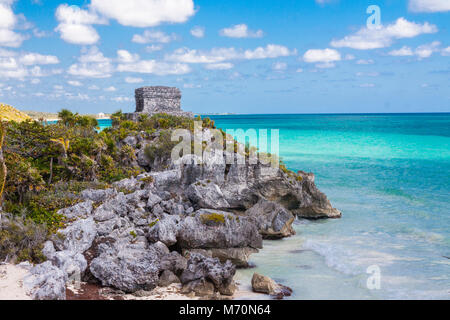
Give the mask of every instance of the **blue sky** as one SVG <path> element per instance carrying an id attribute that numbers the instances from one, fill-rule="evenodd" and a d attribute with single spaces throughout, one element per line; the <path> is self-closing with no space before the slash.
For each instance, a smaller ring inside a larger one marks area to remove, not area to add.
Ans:
<path id="1" fill-rule="evenodd" d="M 369 1 L 327 0 L 278 1 L 258 0 L 235 1 L 225 0 L 93 0 L 68 2 L 48 0 L 0 0 L 0 100 L 24 110 L 37 110 L 53 112 L 66 108 L 83 113 L 134 111 L 134 88 L 146 85 L 178 86 L 183 92 L 182 108 L 195 112 L 281 113 L 450 112 L 450 0 L 373 0 Z M 366 11 L 370 5 L 378 5 L 381 16 L 381 25 L 366 24 L 370 15 Z"/>

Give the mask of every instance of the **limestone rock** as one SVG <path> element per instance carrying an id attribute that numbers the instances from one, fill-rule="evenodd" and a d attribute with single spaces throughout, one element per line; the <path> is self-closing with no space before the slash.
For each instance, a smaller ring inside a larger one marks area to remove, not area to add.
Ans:
<path id="1" fill-rule="evenodd" d="M 118 194 L 117 193 L 114 189 L 109 188 L 111 189 L 100 190 L 90 189 L 83 190 L 81 193 L 81 197 L 86 200 L 89 200 L 95 202 L 103 202 L 112 197 Z"/>
<path id="2" fill-rule="evenodd" d="M 225 264 L 221 264 L 219 260 L 214 258 L 209 258 L 197 253 L 191 253 L 188 261 L 187 268 L 183 272 L 180 278 L 182 284 L 187 284 L 193 281 L 204 280 L 211 282 L 217 290 L 222 287 L 224 288 L 229 286 L 232 282 L 236 271 L 235 267 L 228 260 Z"/>
<path id="3" fill-rule="evenodd" d="M 87 262 L 85 258 L 82 254 L 66 250 L 56 252 L 52 260 L 53 264 L 61 270 L 64 274 L 66 281 L 70 279 L 77 281 L 81 281 L 83 274 L 87 267 Z"/>
<path id="4" fill-rule="evenodd" d="M 161 287 L 166 287 L 174 283 L 180 283 L 180 280 L 172 271 L 168 270 L 164 270 L 159 279 L 158 285 Z"/>
<path id="5" fill-rule="evenodd" d="M 70 219 L 80 218 L 81 217 L 86 218 L 90 216 L 92 212 L 93 208 L 93 201 L 91 200 L 87 200 L 87 201 L 80 203 L 77 204 L 71 207 L 63 209 L 58 211 L 58 214 L 62 215 Z"/>
<path id="6" fill-rule="evenodd" d="M 192 281 L 187 283 L 183 285 L 181 292 L 182 294 L 186 294 L 193 293 L 198 297 L 209 297 L 213 295 L 214 295 L 215 289 L 214 284 L 207 280 L 202 278 L 202 279 Z"/>
<path id="7" fill-rule="evenodd" d="M 263 199 L 261 199 L 256 205 L 246 211 L 246 215 L 255 218 L 259 229 L 264 239 L 278 239 L 291 236 L 295 234 L 295 230 L 291 227 L 295 219 L 294 215 L 282 206 L 277 203 Z"/>
<path id="8" fill-rule="evenodd" d="M 252 288 L 254 292 L 262 293 L 270 295 L 276 298 L 281 299 L 285 296 L 290 296 L 293 290 L 288 287 L 278 284 L 267 276 L 264 276 L 254 272 L 252 279 Z"/>
<path id="9" fill-rule="evenodd" d="M 194 213 L 194 216 L 187 216 L 180 224 L 177 239 L 177 244 L 182 248 L 187 249 L 198 248 L 202 249 L 215 248 L 236 248 L 243 247 L 262 248 L 262 238 L 253 222 L 245 217 L 240 217 L 228 212 L 205 209 L 201 209 Z"/>
<path id="10" fill-rule="evenodd" d="M 131 293 L 140 290 L 150 291 L 158 285 L 159 279 L 159 267 L 158 262 L 163 255 L 167 253 L 163 251 L 159 244 L 155 244 L 147 247 L 145 244 L 134 245 L 130 244 L 116 244 L 116 245 L 104 248 L 98 248 L 101 253 L 97 258 L 93 259 L 90 265 L 90 271 L 94 277 L 98 279 L 105 286 L 111 286 L 120 290 Z"/>
<path id="11" fill-rule="evenodd" d="M 51 262 L 47 261 L 32 268 L 29 273 L 24 279 L 23 284 L 28 294 L 35 300 L 66 300 L 66 284 L 64 272 L 52 265 Z"/>
<path id="12" fill-rule="evenodd" d="M 60 235 L 55 237 L 54 242 L 56 246 L 59 250 L 67 250 L 71 251 L 75 253 L 82 253 L 91 247 L 92 243 L 97 235 L 97 232 L 94 220 L 91 218 L 86 219 L 81 219 L 76 221 L 70 225 L 66 228 L 59 231 Z"/>
<path id="13" fill-rule="evenodd" d="M 225 199 L 223 194 L 219 186 L 213 183 L 202 180 L 204 181 L 198 181 L 190 185 L 186 191 L 187 197 L 194 203 L 201 208 L 220 209 L 225 209 L 230 207 L 229 203 Z"/>

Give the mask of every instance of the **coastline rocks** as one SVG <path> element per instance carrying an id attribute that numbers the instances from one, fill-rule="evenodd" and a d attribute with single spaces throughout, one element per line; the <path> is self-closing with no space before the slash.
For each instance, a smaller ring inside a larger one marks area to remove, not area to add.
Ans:
<path id="1" fill-rule="evenodd" d="M 95 278 L 99 280 L 103 286 L 111 286 L 120 290 L 131 293 L 141 290 L 149 291 L 153 289 L 158 285 L 159 279 L 159 262 L 162 256 L 169 251 L 163 244 L 156 244 L 149 246 L 142 243 L 134 244 L 116 244 L 105 248 L 98 248 L 102 252 L 99 257 L 93 259 L 90 265 L 90 271 Z M 103 243 L 99 246 L 105 246 Z"/>
<path id="2" fill-rule="evenodd" d="M 272 201 L 261 199 L 256 205 L 246 211 L 246 216 L 253 217 L 256 221 L 260 232 L 264 239 L 278 239 L 295 235 L 295 230 L 291 227 L 295 219 L 294 215 L 279 204 Z"/>
<path id="3" fill-rule="evenodd" d="M 240 217 L 228 212 L 206 209 L 201 209 L 184 219 L 180 225 L 177 237 L 177 244 L 184 249 L 236 248 L 249 247 L 257 249 L 262 247 L 262 238 L 253 222 L 249 219 L 245 217 Z"/>
<path id="4" fill-rule="evenodd" d="M 66 296 L 65 275 L 60 269 L 52 265 L 48 260 L 47 262 L 38 265 L 31 269 L 28 275 L 24 278 L 23 285 L 29 295 L 35 300 L 65 300 Z"/>
<path id="5" fill-rule="evenodd" d="M 241 155 L 235 154 L 233 163 L 225 165 L 225 159 L 216 159 L 218 155 L 213 155 L 200 166 L 200 158 L 191 155 L 183 157 L 177 164 L 180 171 L 182 184 L 187 187 L 187 196 L 199 208 L 231 209 L 243 212 L 257 204 L 260 199 L 264 199 L 275 202 L 281 205 L 287 210 L 303 218 L 313 219 L 328 218 L 339 218 L 341 215 L 340 211 L 332 207 L 325 194 L 319 191 L 315 185 L 313 174 L 300 171 L 296 174 L 282 169 L 275 169 L 261 163 L 251 164 Z M 222 157 L 226 158 L 230 154 L 226 154 Z"/>
<path id="6" fill-rule="evenodd" d="M 57 249 L 62 250 L 67 250 L 71 251 L 75 253 L 82 253 L 90 248 L 97 234 L 96 226 L 94 221 L 91 217 L 87 219 L 81 219 L 76 221 L 70 225 L 66 228 L 59 231 L 59 235 L 55 237 L 54 242 Z"/>
<path id="7" fill-rule="evenodd" d="M 278 284 L 274 281 L 268 277 L 261 275 L 255 272 L 252 279 L 252 288 L 254 292 L 267 294 L 272 296 L 278 299 L 281 299 L 286 296 L 290 296 L 293 290 L 288 287 Z"/>
<path id="8" fill-rule="evenodd" d="M 250 266 L 248 261 L 251 254 L 260 252 L 259 250 L 254 248 L 248 247 L 242 248 L 223 248 L 201 249 L 188 249 L 183 250 L 183 255 L 187 255 L 190 253 L 199 253 L 205 256 L 219 259 L 221 263 L 225 263 L 228 260 L 232 262 L 237 268 L 247 268 Z"/>
<path id="9" fill-rule="evenodd" d="M 160 275 L 159 279 L 158 286 L 162 287 L 166 287 L 174 283 L 180 283 L 180 280 L 172 271 L 168 270 L 164 270 L 162 274 Z"/>
<path id="10" fill-rule="evenodd" d="M 190 185 L 186 191 L 186 194 L 188 198 L 202 208 L 218 209 L 229 208 L 230 206 L 226 200 L 219 186 L 213 183 L 202 180 L 204 181 L 199 181 Z"/>
<path id="11" fill-rule="evenodd" d="M 93 208 L 93 201 L 89 199 L 87 201 L 80 203 L 77 204 L 71 207 L 63 209 L 58 211 L 58 214 L 62 215 L 68 218 L 69 219 L 74 219 L 82 217 L 86 218 L 91 215 Z"/>
<path id="12" fill-rule="evenodd" d="M 224 264 L 220 263 L 219 259 L 215 258 L 209 258 L 197 253 L 191 253 L 186 268 L 181 275 L 180 279 L 183 286 L 182 292 L 187 293 L 191 291 L 195 292 L 198 295 L 208 295 L 217 291 L 225 295 L 233 295 L 235 287 L 233 280 L 236 270 L 234 265 L 228 261 Z"/>
<path id="13" fill-rule="evenodd" d="M 77 281 L 81 281 L 82 275 L 87 268 L 87 262 L 85 258 L 82 254 L 73 252 L 71 251 L 65 250 L 56 252 L 52 260 L 54 266 L 58 267 L 63 273 L 66 281 L 70 279 Z"/>
<path id="14" fill-rule="evenodd" d="M 310 219 L 337 218 L 341 218 L 342 214 L 340 211 L 332 207 L 332 206 L 326 195 L 319 190 L 314 183 L 315 177 L 313 173 L 307 173 L 299 170 L 298 174 L 302 179 L 302 183 L 305 202 L 298 208 L 293 208 L 291 211 L 298 216 L 303 218 Z"/>

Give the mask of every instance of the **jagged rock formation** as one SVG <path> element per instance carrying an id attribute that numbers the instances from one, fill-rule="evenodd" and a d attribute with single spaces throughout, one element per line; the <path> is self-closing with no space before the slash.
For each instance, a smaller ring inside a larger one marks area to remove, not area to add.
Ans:
<path id="1" fill-rule="evenodd" d="M 81 202 L 71 207 L 58 212 L 73 221 L 55 237 L 52 242 L 46 243 L 44 253 L 48 259 L 46 264 L 35 267 L 31 272 L 49 283 L 41 286 L 47 290 L 34 295 L 38 299 L 61 297 L 60 283 L 78 276 L 82 279 L 127 292 L 148 291 L 157 286 L 180 282 L 184 293 L 194 292 L 197 296 L 232 295 L 236 288 L 233 279 L 236 267 L 247 267 L 250 254 L 257 252 L 263 245 L 263 238 L 276 239 L 290 236 L 295 233 L 292 226 L 296 216 L 314 219 L 340 217 L 341 213 L 332 207 L 326 196 L 315 187 L 313 175 L 301 172 L 297 175 L 262 164 L 249 164 L 248 159 L 241 162 L 240 155 L 236 154 L 234 163 L 226 164 L 219 161 L 201 163 L 195 156 L 187 155 L 163 171 L 145 173 L 135 177 L 117 182 L 112 188 L 105 190 L 84 190 L 80 196 Z M 272 285 L 274 295 L 285 294 L 284 287 Z M 49 275 L 53 268 L 59 270 L 54 277 Z"/>
<path id="2" fill-rule="evenodd" d="M 136 109 L 135 113 L 128 114 L 129 119 L 137 119 L 142 114 L 146 114 L 150 116 L 160 113 L 170 114 L 176 116 L 193 117 L 193 114 L 189 112 L 184 112 L 181 108 L 181 91 L 177 88 L 173 87 L 155 86 L 149 86 L 135 89 Z"/>

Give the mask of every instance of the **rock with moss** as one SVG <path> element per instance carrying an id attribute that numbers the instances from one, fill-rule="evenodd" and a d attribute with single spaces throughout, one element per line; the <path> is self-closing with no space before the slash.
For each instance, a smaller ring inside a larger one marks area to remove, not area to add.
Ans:
<path id="1" fill-rule="evenodd" d="M 208 209 L 201 209 L 184 219 L 180 225 L 177 237 L 177 244 L 182 248 L 188 249 L 193 248 L 205 249 L 214 248 L 241 248 L 245 247 L 262 248 L 262 238 L 257 228 L 252 220 L 246 217 L 240 217 L 228 212 Z"/>

